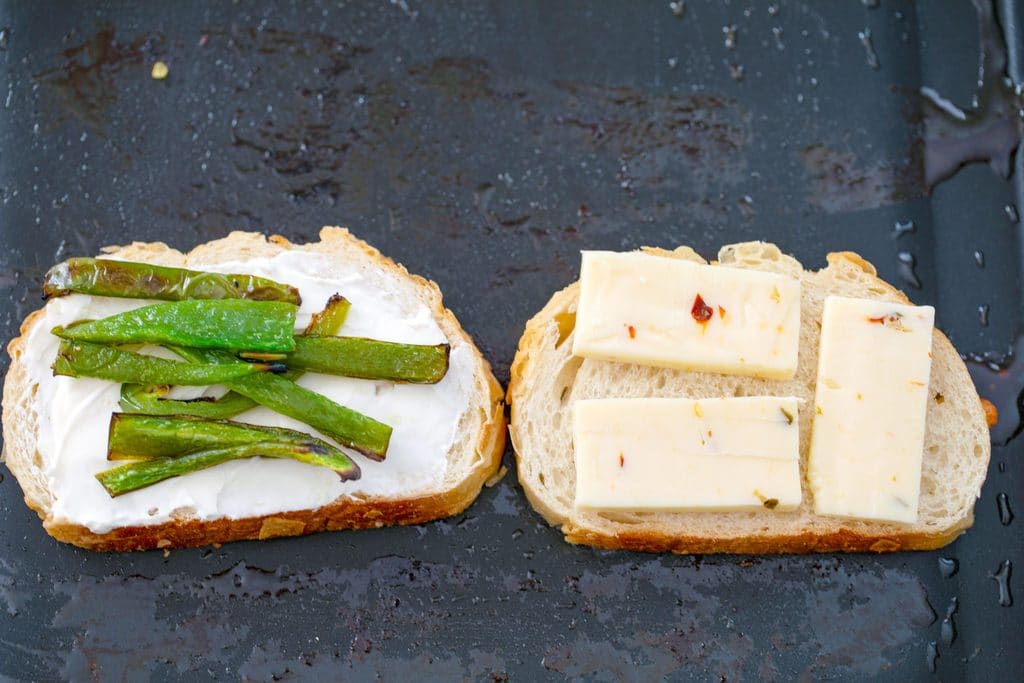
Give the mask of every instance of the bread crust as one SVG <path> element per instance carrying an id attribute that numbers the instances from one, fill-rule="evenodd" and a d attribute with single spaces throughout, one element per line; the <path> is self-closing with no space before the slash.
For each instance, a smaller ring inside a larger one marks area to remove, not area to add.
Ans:
<path id="1" fill-rule="evenodd" d="M 474 502 L 484 484 L 497 472 L 505 447 L 506 429 L 503 392 L 489 365 L 451 311 L 443 306 L 441 292 L 434 282 L 413 274 L 340 227 L 324 227 L 320 233 L 321 242 L 299 246 L 276 234 L 268 238 L 258 233 L 232 232 L 228 237 L 198 246 L 187 255 L 192 257 L 206 250 L 225 251 L 240 259 L 272 254 L 291 249 L 329 252 L 356 248 L 378 268 L 414 282 L 445 336 L 462 338 L 473 352 L 479 375 L 483 375 L 488 393 L 482 415 L 470 419 L 481 420 L 472 465 L 464 478 L 441 492 L 404 499 L 364 496 L 341 498 L 321 508 L 269 514 L 250 518 L 212 520 L 178 519 L 159 524 L 118 528 L 100 535 L 83 526 L 51 518 L 49 492 L 37 482 L 42 459 L 35 447 L 38 431 L 37 417 L 25 404 L 34 391 L 22 359 L 30 330 L 43 316 L 43 308 L 28 315 L 21 325 L 21 335 L 7 345 L 12 362 L 4 382 L 3 421 L 6 463 L 23 488 L 26 504 L 40 515 L 45 529 L 54 538 L 84 548 L 99 551 L 122 551 L 200 546 L 239 540 L 256 540 L 313 533 L 318 531 L 380 527 L 388 525 L 421 523 L 457 514 Z M 162 243 L 136 243 L 123 247 L 110 247 L 103 250 L 127 258 L 180 265 L 186 256 Z"/>
<path id="2" fill-rule="evenodd" d="M 716 537 L 670 533 L 652 528 L 635 529 L 619 528 L 613 532 L 580 523 L 569 513 L 560 510 L 556 500 L 542 490 L 543 478 L 539 482 L 521 474 L 519 481 L 531 505 L 551 525 L 560 527 L 567 542 L 607 549 L 686 554 L 724 553 L 767 554 L 826 552 L 889 552 L 905 550 L 931 550 L 948 544 L 973 524 L 973 507 L 951 526 L 931 531 L 902 528 L 898 525 L 881 523 L 872 526 L 871 534 L 844 527 L 828 532 L 805 531 L 787 534 L 753 534 L 744 536 Z M 573 316 L 579 293 L 578 281 L 555 293 L 544 307 L 527 322 L 511 367 L 507 397 L 511 416 L 509 430 L 518 469 L 522 472 L 525 458 L 545 457 L 543 453 L 525 453 L 523 447 L 527 440 L 523 410 L 538 370 L 539 357 L 549 349 L 552 322 L 569 313 Z M 854 252 L 834 252 L 827 255 L 828 268 L 857 270 L 870 280 L 875 293 L 906 303 L 911 303 L 904 293 L 878 277 L 873 265 Z M 643 248 L 650 254 L 703 261 L 689 248 L 682 247 L 674 252 L 659 249 Z M 956 358 L 956 351 L 946 336 L 936 328 L 932 344 Z M 985 425 L 980 399 L 966 407 L 972 425 Z M 989 447 L 986 430 L 984 465 L 988 465 Z M 560 328 L 560 337 L 566 333 Z"/>

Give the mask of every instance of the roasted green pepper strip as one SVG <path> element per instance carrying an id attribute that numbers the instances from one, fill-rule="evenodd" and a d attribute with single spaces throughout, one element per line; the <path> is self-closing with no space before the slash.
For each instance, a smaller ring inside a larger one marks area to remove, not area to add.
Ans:
<path id="1" fill-rule="evenodd" d="M 249 275 L 210 273 L 142 263 L 90 258 L 72 258 L 51 268 L 46 275 L 43 287 L 44 298 L 62 296 L 72 292 L 100 296 L 178 301 L 192 299 L 244 299 L 266 301 L 282 301 L 298 305 L 302 302 L 296 288 L 267 279 Z"/>
<path id="2" fill-rule="evenodd" d="M 448 344 L 430 345 L 413 345 L 353 337 L 334 337 L 296 336 L 296 349 L 287 356 L 285 362 L 289 368 L 298 368 L 315 372 L 367 379 L 387 380 L 402 382 L 431 384 L 440 381 L 447 372 L 449 360 L 449 348 Z"/>
<path id="3" fill-rule="evenodd" d="M 230 380 L 282 370 L 284 366 L 241 362 L 234 358 L 232 362 L 187 363 L 149 356 L 111 346 L 66 340 L 61 342 L 53 368 L 54 374 L 75 377 L 89 377 L 127 383 L 199 386 L 224 383 Z"/>
<path id="4" fill-rule="evenodd" d="M 192 300 L 155 304 L 120 313 L 103 319 L 77 324 L 67 328 L 55 327 L 53 333 L 65 339 L 111 344 L 146 343 L 248 351 L 285 352 L 293 350 L 296 307 L 290 303 L 237 300 Z"/>
<path id="5" fill-rule="evenodd" d="M 386 455 L 392 431 L 391 427 L 356 411 L 345 407 L 320 394 L 305 388 L 286 378 L 273 375 L 266 374 L 259 377 L 248 377 L 224 383 L 231 389 L 274 411 L 297 420 L 314 428 L 343 445 L 353 449 L 375 460 L 383 460 Z"/>
<path id="6" fill-rule="evenodd" d="M 323 336 L 336 335 L 344 323 L 352 304 L 340 294 L 335 293 L 327 301 L 323 310 L 313 314 L 310 322 L 305 330 L 305 334 Z"/>
<path id="7" fill-rule="evenodd" d="M 235 392 L 229 392 L 220 398 L 204 397 L 185 400 L 164 398 L 170 390 L 171 386 L 161 385 L 152 385 L 124 384 L 121 389 L 120 406 L 125 413 L 137 413 L 155 415 L 189 415 L 212 419 L 228 419 L 256 406 L 254 401 Z"/>
<path id="8" fill-rule="evenodd" d="M 323 447 L 322 442 L 310 441 L 303 443 L 258 442 L 194 452 L 178 457 L 167 457 L 130 463 L 99 473 L 96 478 L 112 497 L 143 488 L 167 479 L 215 466 L 226 461 L 257 456 L 292 459 L 313 465 L 328 467 L 338 473 L 342 480 L 359 479 L 360 469 L 340 451 Z"/>
<path id="9" fill-rule="evenodd" d="M 327 450 L 336 450 L 329 444 L 306 433 L 286 428 L 265 426 L 224 420 L 212 420 L 189 416 L 170 416 L 112 413 L 108 434 L 108 460 L 143 459 L 178 456 L 197 451 L 256 443 L 315 443 Z"/>
<path id="10" fill-rule="evenodd" d="M 233 417 L 259 404 L 247 397 L 232 391 L 217 399 L 203 398 L 188 400 L 164 399 L 170 388 L 166 386 L 144 386 L 127 384 L 122 387 L 120 406 L 125 412 L 164 415 L 193 415 L 206 418 L 225 419 Z M 335 335 L 344 322 L 351 305 L 349 301 L 338 294 L 333 294 L 329 299 L 323 311 L 315 314 L 306 329 L 306 334 L 319 335 Z M 296 380 L 302 373 L 297 370 L 291 370 L 283 376 Z"/>
<path id="11" fill-rule="evenodd" d="M 375 460 L 384 460 L 392 431 L 391 427 L 353 410 L 340 405 L 325 396 L 300 386 L 288 378 L 270 374 L 265 374 L 221 382 L 231 390 L 248 397 L 261 405 L 313 427 L 329 437 Z M 229 353 L 217 350 L 176 348 L 172 349 L 188 361 L 202 364 L 240 362 Z"/>

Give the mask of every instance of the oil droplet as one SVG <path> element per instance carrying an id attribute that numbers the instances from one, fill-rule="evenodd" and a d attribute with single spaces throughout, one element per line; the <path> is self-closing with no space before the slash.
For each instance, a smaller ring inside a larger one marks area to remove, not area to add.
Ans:
<path id="1" fill-rule="evenodd" d="M 1005 461 L 1000 461 L 997 466 L 998 471 L 1001 473 L 1005 473 Z"/>
<path id="2" fill-rule="evenodd" d="M 947 609 L 940 628 L 940 633 L 941 639 L 945 646 L 951 646 L 957 636 L 957 632 L 954 617 L 958 609 L 958 598 L 954 596 L 951 600 Z"/>
<path id="3" fill-rule="evenodd" d="M 897 238 L 905 234 L 916 232 L 916 226 L 913 220 L 909 220 L 905 222 L 895 221 L 893 235 Z"/>
<path id="4" fill-rule="evenodd" d="M 679 61 L 677 57 L 672 57 L 668 59 L 668 65 L 670 69 L 675 69 L 678 65 L 678 61 Z"/>
<path id="5" fill-rule="evenodd" d="M 737 44 L 736 28 L 735 24 L 722 27 L 722 31 L 724 36 L 724 45 L 727 49 L 731 50 L 735 49 Z"/>
<path id="6" fill-rule="evenodd" d="M 768 6 L 767 11 L 768 11 L 768 15 L 774 17 L 779 15 L 780 9 L 779 5 L 773 4 Z"/>
<path id="7" fill-rule="evenodd" d="M 1019 214 L 1017 209 L 1014 204 L 1011 203 L 1004 206 L 1004 212 L 1007 218 L 1011 223 L 1016 224 L 1019 220 Z"/>
<path id="8" fill-rule="evenodd" d="M 749 217 L 755 214 L 754 205 L 754 199 L 749 195 L 744 195 L 739 199 L 737 200 L 737 204 L 743 217 Z"/>
<path id="9" fill-rule="evenodd" d="M 858 37 L 865 49 L 867 62 L 869 67 L 876 70 L 880 68 L 880 63 L 876 52 L 873 45 L 871 32 L 869 28 L 866 28 L 862 31 L 858 32 Z"/>
<path id="10" fill-rule="evenodd" d="M 58 262 L 62 261 L 66 252 L 67 246 L 67 239 L 62 239 L 58 245 L 54 253 L 53 260 L 54 262 Z"/>
<path id="11" fill-rule="evenodd" d="M 976 263 L 979 268 L 985 268 L 985 258 L 984 253 L 980 250 L 976 250 L 973 254 L 974 259 Z"/>
<path id="12" fill-rule="evenodd" d="M 1022 431 L 1022 413 L 1024 413 L 1024 333 L 1019 333 L 1012 346 L 1004 353 L 989 351 L 982 353 L 973 352 L 962 356 L 968 365 L 968 369 L 980 395 L 993 403 L 998 412 L 998 422 L 989 430 L 993 445 L 1006 445 Z"/>
<path id="13" fill-rule="evenodd" d="M 945 646 L 951 646 L 957 637 L 957 633 L 954 621 L 951 617 L 948 617 L 943 619 L 940 631 L 940 636 L 942 641 Z"/>
<path id="14" fill-rule="evenodd" d="M 880 0 L 861 0 L 863 6 L 870 9 L 874 9 L 879 7 Z"/>
<path id="15" fill-rule="evenodd" d="M 897 269 L 898 276 L 908 285 L 916 289 L 922 289 L 922 284 L 916 273 L 916 258 L 909 251 L 900 251 L 897 255 L 898 262 Z"/>
<path id="16" fill-rule="evenodd" d="M 999 518 L 1002 525 L 1007 526 L 1013 521 L 1014 517 L 1012 510 L 1010 506 L 1008 497 L 1006 493 L 999 493 L 996 498 Z"/>
<path id="17" fill-rule="evenodd" d="M 935 640 L 928 643 L 926 650 L 926 662 L 929 672 L 935 673 L 937 669 L 937 661 L 940 655 Z"/>
<path id="18" fill-rule="evenodd" d="M 686 7 L 685 0 L 677 0 L 669 3 L 669 7 L 673 15 L 678 18 L 682 18 L 685 14 Z"/>
<path id="19" fill-rule="evenodd" d="M 474 202 L 477 209 L 481 214 L 485 214 L 488 209 L 490 201 L 495 191 L 495 187 L 490 183 L 486 182 L 477 186 L 474 192 Z"/>
<path id="20" fill-rule="evenodd" d="M 979 305 L 978 309 L 979 321 L 982 326 L 987 327 L 989 324 L 989 312 L 990 308 L 988 304 L 982 304 L 984 305 Z"/>
<path id="21" fill-rule="evenodd" d="M 776 48 L 779 50 L 783 50 L 785 46 L 782 39 L 783 31 L 782 27 L 774 27 L 771 29 Z"/>
<path id="22" fill-rule="evenodd" d="M 958 560 L 954 558 L 938 558 L 938 565 L 941 576 L 946 579 L 950 578 L 956 574 L 958 570 Z"/>
<path id="23" fill-rule="evenodd" d="M 744 80 L 744 68 L 742 65 L 729 63 L 730 76 L 733 80 L 738 82 Z"/>
<path id="24" fill-rule="evenodd" d="M 998 571 L 994 574 L 989 576 L 997 582 L 999 591 L 999 606 L 1008 607 L 1012 605 L 1012 597 L 1009 584 L 1012 568 L 1011 560 L 1004 560 L 1000 565 Z"/>
<path id="25" fill-rule="evenodd" d="M 2 27 L 0 30 L 0 51 L 6 51 L 8 47 L 10 31 L 10 27 Z"/>

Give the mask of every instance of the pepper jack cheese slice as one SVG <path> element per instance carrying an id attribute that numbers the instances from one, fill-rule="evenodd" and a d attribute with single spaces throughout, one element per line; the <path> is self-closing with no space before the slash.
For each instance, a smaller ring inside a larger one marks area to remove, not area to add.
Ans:
<path id="1" fill-rule="evenodd" d="M 710 266 L 637 252 L 623 253 L 585 250 L 582 254 L 581 283 L 572 354 L 582 357 L 683 369 L 747 375 L 777 379 L 791 379 L 796 372 L 800 326 L 800 280 L 772 273 L 719 266 Z"/>
<path id="2" fill-rule="evenodd" d="M 934 308 L 927 306 L 911 306 L 882 301 L 829 296 L 825 303 L 822 323 L 814 417 L 808 467 L 808 477 L 816 514 L 912 523 L 917 519 L 931 355 Z"/>
<path id="3" fill-rule="evenodd" d="M 764 509 L 793 510 L 800 504 L 798 399 L 794 398 L 764 397 L 697 399 L 656 398 L 579 400 L 574 405 L 573 420 L 576 475 L 575 507 L 584 510 L 678 511 L 726 511 Z"/>

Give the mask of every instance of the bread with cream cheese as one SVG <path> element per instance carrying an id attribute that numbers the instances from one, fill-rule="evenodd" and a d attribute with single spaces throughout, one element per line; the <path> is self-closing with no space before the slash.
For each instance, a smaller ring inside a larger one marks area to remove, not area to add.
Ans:
<path id="1" fill-rule="evenodd" d="M 468 364 L 467 402 L 454 423 L 453 441 L 444 456 L 444 470 L 433 483 L 404 482 L 404 489 L 383 494 L 355 493 L 309 508 L 248 515 L 199 517 L 187 506 L 168 511 L 162 521 L 105 528 L 81 523 L 55 513 L 59 506 L 47 470 L 49 462 L 39 448 L 41 423 L 35 402 L 40 387 L 30 374 L 28 341 L 36 326 L 45 320 L 45 308 L 30 314 L 22 325 L 21 335 L 8 345 L 11 362 L 3 392 L 3 432 L 7 466 L 20 483 L 27 504 L 41 516 L 45 530 L 57 539 L 94 550 L 116 551 L 193 546 L 247 539 L 263 539 L 331 530 L 420 523 L 456 514 L 468 506 L 499 467 L 505 441 L 503 394 L 487 363 L 452 313 L 443 306 L 441 294 L 435 283 L 415 276 L 342 228 L 325 227 L 317 243 L 297 245 L 282 237 L 238 232 L 183 253 L 160 243 L 137 243 L 105 250 L 109 257 L 174 266 L 200 268 L 213 264 L 271 258 L 292 250 L 328 259 L 332 270 L 343 276 L 350 273 L 372 274 L 375 282 L 386 282 L 398 306 L 425 313 Z M 200 473 L 177 478 L 177 484 L 187 493 L 188 479 Z M 100 486 L 92 477 L 83 477 L 81 487 Z M 364 479 L 382 470 L 363 467 Z M 251 462 L 244 467 L 261 467 L 261 463 Z M 387 467 L 386 461 L 374 467 Z M 146 496 L 146 489 L 135 493 Z"/>
<path id="2" fill-rule="evenodd" d="M 577 400 L 616 397 L 681 397 L 698 398 L 769 395 L 799 397 L 806 406 L 814 404 L 820 322 L 825 297 L 835 295 L 910 303 L 903 293 L 877 277 L 875 267 L 853 252 L 829 253 L 827 268 L 810 272 L 770 243 L 752 242 L 722 247 L 716 267 L 756 269 L 801 278 L 801 328 L 798 367 L 795 378 L 782 381 L 704 372 L 692 372 L 573 357 L 572 338 L 580 283 L 561 289 L 527 324 L 512 366 L 508 396 L 511 407 L 510 434 L 516 455 L 519 480 L 532 506 L 571 543 L 639 551 L 690 553 L 786 553 L 931 549 L 946 545 L 973 523 L 973 508 L 985 478 L 990 455 L 990 440 L 982 404 L 965 366 L 949 340 L 939 330 L 934 331 L 918 522 L 909 525 L 815 516 L 805 473 L 813 411 L 799 411 L 803 503 L 795 513 L 766 510 L 747 512 L 587 512 L 574 510 L 575 473 L 572 438 L 572 406 Z M 650 254 L 707 263 L 689 247 L 670 250 L 644 248 Z"/>

